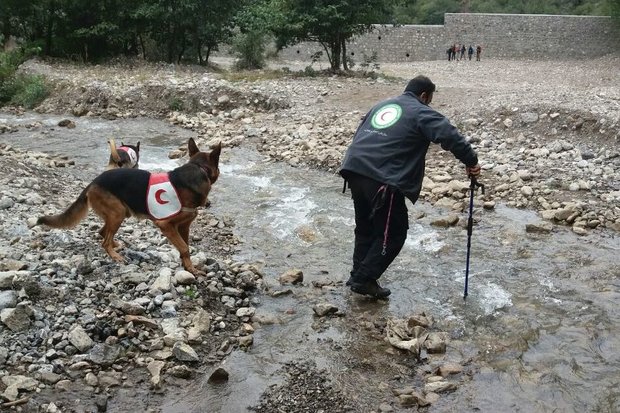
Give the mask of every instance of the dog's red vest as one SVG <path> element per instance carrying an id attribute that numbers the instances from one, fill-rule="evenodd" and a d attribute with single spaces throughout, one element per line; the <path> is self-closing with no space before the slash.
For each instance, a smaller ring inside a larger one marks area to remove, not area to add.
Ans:
<path id="1" fill-rule="evenodd" d="M 169 180 L 168 173 L 151 173 L 149 179 L 149 185 L 147 191 L 147 208 L 150 215 L 156 219 L 164 219 L 169 218 L 177 214 L 181 211 L 182 207 L 177 191 Z"/>

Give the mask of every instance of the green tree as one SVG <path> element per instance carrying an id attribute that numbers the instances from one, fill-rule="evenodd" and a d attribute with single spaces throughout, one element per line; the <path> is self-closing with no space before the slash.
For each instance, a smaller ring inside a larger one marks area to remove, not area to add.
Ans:
<path id="1" fill-rule="evenodd" d="M 372 31 L 374 23 L 390 21 L 393 8 L 392 1 L 385 0 L 274 0 L 271 5 L 280 11 L 275 20 L 273 30 L 277 38 L 278 48 L 304 41 L 312 41 L 319 42 L 324 49 L 333 71 L 338 71 L 342 67 L 347 71 L 346 48 L 346 42 L 356 35 Z"/>

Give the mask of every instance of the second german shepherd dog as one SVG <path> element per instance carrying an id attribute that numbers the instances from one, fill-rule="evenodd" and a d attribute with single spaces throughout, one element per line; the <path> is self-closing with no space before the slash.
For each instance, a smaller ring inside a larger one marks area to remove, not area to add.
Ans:
<path id="1" fill-rule="evenodd" d="M 152 173 L 138 169 L 116 169 L 105 171 L 93 180 L 82 192 L 77 199 L 62 214 L 40 217 L 36 223 L 55 228 L 69 228 L 78 224 L 87 214 L 90 206 L 105 223 L 98 233 L 103 237 L 102 246 L 112 259 L 119 262 L 125 262 L 124 258 L 114 249 L 119 246 L 113 239 L 125 218 L 132 216 L 150 219 L 179 252 L 184 269 L 196 275 L 205 274 L 193 267 L 189 252 L 189 231 L 191 223 L 197 216 L 196 208 L 209 205 L 208 194 L 219 176 L 219 160 L 221 149 L 221 142 L 209 153 L 200 151 L 192 137 L 188 142 L 189 162 L 166 173 Z"/>
<path id="2" fill-rule="evenodd" d="M 120 147 L 117 148 L 114 139 L 110 139 L 108 142 L 110 149 L 110 155 L 108 164 L 106 170 L 118 168 L 138 168 L 140 149 L 140 141 L 135 145 L 125 145 L 122 141 Z"/>

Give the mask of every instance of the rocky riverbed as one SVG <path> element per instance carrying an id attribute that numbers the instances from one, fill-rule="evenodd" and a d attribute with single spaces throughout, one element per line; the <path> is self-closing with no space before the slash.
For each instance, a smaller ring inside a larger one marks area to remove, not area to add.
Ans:
<path id="1" fill-rule="evenodd" d="M 476 204 L 492 210 L 498 203 L 539 212 L 540 222 L 527 227 L 528 231 L 552 233 L 558 224 L 582 236 L 603 232 L 615 237 L 620 229 L 620 77 L 620 58 L 610 57 L 592 61 L 540 62 L 486 61 L 475 63 L 420 62 L 413 65 L 385 65 L 380 71 L 389 76 L 328 77 L 260 76 L 251 80 L 227 80 L 226 72 L 162 65 L 128 64 L 90 67 L 30 61 L 21 70 L 44 74 L 55 88 L 51 96 L 35 110 L 40 113 L 66 115 L 76 125 L 85 117 L 100 117 L 111 120 L 140 117 L 161 118 L 194 132 L 202 149 L 221 140 L 225 147 L 253 145 L 273 160 L 335 172 L 360 118 L 376 101 L 401 92 L 408 78 L 421 74 L 429 75 L 439 86 L 433 104 L 461 128 L 479 152 L 487 193 L 477 195 Z M 127 220 L 119 233 L 128 265 L 113 264 L 93 239 L 99 224 L 93 214 L 72 231 L 50 231 L 34 226 L 37 215 L 63 210 L 89 181 L 71 158 L 27 151 L 4 143 L 0 144 L 0 218 L 2 222 L 0 246 L 0 370 L 3 407 L 23 411 L 104 411 L 120 390 L 134 389 L 143 400 L 165 394 L 202 375 L 226 382 L 226 360 L 231 352 L 252 347 L 255 330 L 270 322 L 254 314 L 262 300 L 271 299 L 259 264 L 233 261 L 238 241 L 234 234 L 234 220 L 202 211 L 192 228 L 192 258 L 208 275 L 197 278 L 179 268 L 177 253 L 155 227 L 139 221 Z M 330 384 L 328 375 L 311 363 L 290 363 L 283 372 L 290 380 L 267 391 L 254 410 L 262 412 L 290 411 L 378 411 L 430 405 L 468 376 L 468 365 L 440 359 L 429 362 L 425 355 L 415 375 L 418 386 L 393 386 L 393 398 L 362 408 L 356 397 Z M 404 321 L 370 320 L 352 314 L 352 329 L 366 330 L 375 341 L 415 355 L 445 353 L 446 336 L 421 314 Z M 462 167 L 449 155 L 435 148 L 429 154 L 422 201 L 445 208 L 445 217 L 433 223 L 442 226 L 457 225 L 467 204 L 467 186 Z M 341 308 L 315 304 L 313 309 L 319 321 L 343 316 Z M 0 136 L 25 129 L 37 132 L 42 124 L 0 123 Z M 281 277 L 281 284 L 297 284 L 295 271 Z M 169 155 L 175 159 L 185 156 L 183 145 Z M 272 67 L 294 67 L 299 63 L 273 62 Z M 401 360 L 400 370 L 410 371 L 409 361 Z M 157 412 L 157 402 L 141 404 Z M 334 285 L 318 285 L 319 291 L 329 291 Z M 20 108 L 4 108 L 11 113 L 21 113 Z"/>

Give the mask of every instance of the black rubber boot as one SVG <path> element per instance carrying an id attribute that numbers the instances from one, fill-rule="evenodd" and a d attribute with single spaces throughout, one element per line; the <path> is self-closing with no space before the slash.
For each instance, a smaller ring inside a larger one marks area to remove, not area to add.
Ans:
<path id="1" fill-rule="evenodd" d="M 376 280 L 364 280 L 360 282 L 354 279 L 353 280 L 349 279 L 351 291 L 359 294 L 368 295 L 377 298 L 387 298 L 391 293 L 390 289 L 380 287 Z"/>

